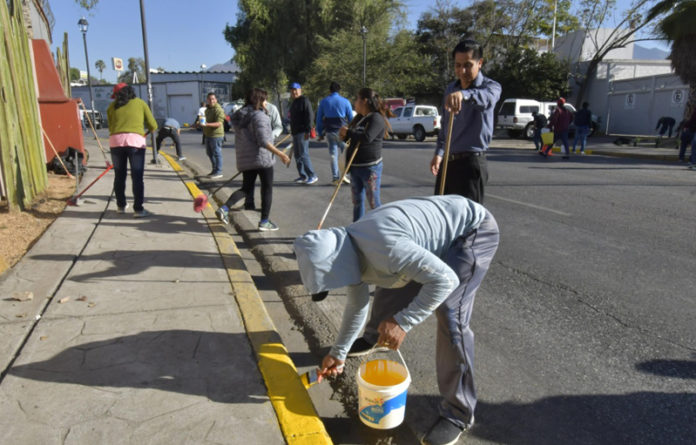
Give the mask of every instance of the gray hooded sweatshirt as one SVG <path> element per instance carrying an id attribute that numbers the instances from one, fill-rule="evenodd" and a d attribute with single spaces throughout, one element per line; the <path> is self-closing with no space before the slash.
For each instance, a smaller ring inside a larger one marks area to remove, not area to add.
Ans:
<path id="1" fill-rule="evenodd" d="M 344 360 L 351 345 L 366 322 L 369 304 L 369 283 L 388 289 L 402 287 L 411 281 L 422 283 L 421 290 L 409 305 L 393 317 L 405 332 L 424 320 L 443 302 L 459 283 L 457 275 L 443 260 L 456 239 L 468 234 L 480 226 L 488 212 L 483 206 L 459 195 L 447 195 L 406 199 L 381 206 L 369 212 L 359 220 L 346 227 L 310 231 L 296 239 L 294 245 L 301 276 L 306 287 L 311 294 L 347 286 L 347 301 L 338 338 L 330 353 L 334 357 Z"/>
<path id="2" fill-rule="evenodd" d="M 231 123 L 235 130 L 235 145 L 237 169 L 241 171 L 272 167 L 275 161 L 272 152 L 265 148 L 266 143 L 273 142 L 270 117 L 262 110 L 254 110 L 252 106 L 247 105 L 233 114 L 231 118 Z"/>

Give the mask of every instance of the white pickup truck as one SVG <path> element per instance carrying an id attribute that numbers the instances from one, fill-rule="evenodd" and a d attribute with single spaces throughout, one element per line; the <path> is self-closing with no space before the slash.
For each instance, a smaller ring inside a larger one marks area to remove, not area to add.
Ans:
<path id="1" fill-rule="evenodd" d="M 423 105 L 408 104 L 394 110 L 395 117 L 388 119 L 391 126 L 391 134 L 401 139 L 405 139 L 411 133 L 418 142 L 423 141 L 427 135 L 436 135 L 440 129 L 440 117 L 437 108 L 433 106 Z"/>

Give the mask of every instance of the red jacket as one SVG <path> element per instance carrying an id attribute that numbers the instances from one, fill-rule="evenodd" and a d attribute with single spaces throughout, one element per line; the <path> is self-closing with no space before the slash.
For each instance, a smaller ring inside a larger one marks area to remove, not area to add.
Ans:
<path id="1" fill-rule="evenodd" d="M 550 128 L 555 132 L 563 132 L 568 130 L 569 126 L 573 119 L 573 114 L 568 110 L 564 107 L 557 107 L 554 111 L 551 117 L 550 122 Z"/>

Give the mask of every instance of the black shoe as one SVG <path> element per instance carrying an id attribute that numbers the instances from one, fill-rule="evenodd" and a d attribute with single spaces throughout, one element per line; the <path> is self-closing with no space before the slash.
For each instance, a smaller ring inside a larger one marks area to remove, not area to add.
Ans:
<path id="1" fill-rule="evenodd" d="M 439 417 L 435 424 L 434 424 L 421 441 L 421 445 L 448 445 L 455 444 L 465 430 L 456 425 L 444 417 Z"/>
<path id="2" fill-rule="evenodd" d="M 374 345 L 368 341 L 363 337 L 359 337 L 361 338 L 356 339 L 348 352 L 347 357 L 358 357 L 366 355 L 371 352 L 384 352 L 388 351 L 388 347 L 380 346 L 374 347 Z"/>

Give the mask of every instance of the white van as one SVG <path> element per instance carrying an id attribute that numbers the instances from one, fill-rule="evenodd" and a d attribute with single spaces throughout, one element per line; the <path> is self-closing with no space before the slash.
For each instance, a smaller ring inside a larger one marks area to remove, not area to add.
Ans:
<path id="1" fill-rule="evenodd" d="M 541 102 L 531 99 L 510 98 L 503 101 L 498 112 L 497 128 L 506 129 L 510 137 L 518 137 L 523 135 L 528 138 L 533 137 L 533 121 L 532 112 L 543 112 Z"/>

